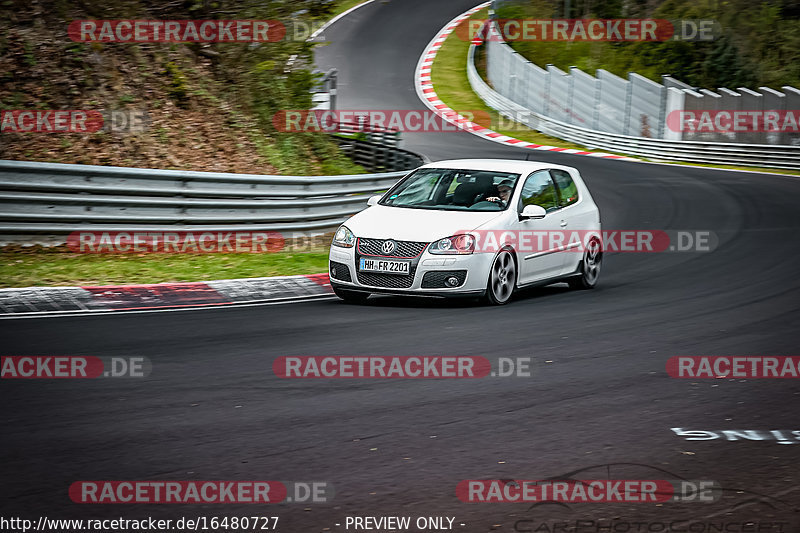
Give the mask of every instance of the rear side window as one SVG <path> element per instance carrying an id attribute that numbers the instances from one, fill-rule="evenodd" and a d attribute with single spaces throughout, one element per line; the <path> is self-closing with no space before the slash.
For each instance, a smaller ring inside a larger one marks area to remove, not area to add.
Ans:
<path id="1" fill-rule="evenodd" d="M 550 174 L 545 170 L 532 173 L 526 180 L 521 191 L 520 202 L 518 208 L 520 212 L 526 205 L 538 205 L 544 208 L 548 212 L 558 208 L 557 203 L 556 192 Z"/>
<path id="2" fill-rule="evenodd" d="M 569 173 L 566 171 L 558 169 L 552 169 L 550 170 L 558 189 L 560 200 L 560 206 L 563 207 L 577 202 L 578 198 L 578 194 L 577 187 Z"/>

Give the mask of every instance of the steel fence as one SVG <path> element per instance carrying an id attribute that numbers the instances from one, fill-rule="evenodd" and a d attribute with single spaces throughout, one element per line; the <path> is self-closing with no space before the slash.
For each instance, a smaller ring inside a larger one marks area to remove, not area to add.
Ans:
<path id="1" fill-rule="evenodd" d="M 594 77 L 573 66 L 567 74 L 551 64 L 542 68 L 524 58 L 503 41 L 497 24 L 492 22 L 485 44 L 487 59 L 487 78 L 496 92 L 529 110 L 553 120 L 581 127 L 614 134 L 657 139 L 734 143 L 800 146 L 800 131 L 797 127 L 773 131 L 766 127 L 749 131 L 742 128 L 699 128 L 692 120 L 684 121 L 681 111 L 727 111 L 774 112 L 782 117 L 784 112 L 800 110 L 800 89 L 786 85 L 779 90 L 761 86 L 757 90 L 720 88 L 715 91 L 694 88 L 669 76 L 663 76 L 660 84 L 634 73 L 629 73 L 626 80 L 600 68 Z"/>
<path id="2" fill-rule="evenodd" d="M 373 174 L 333 176 L 279 176 L 182 171 L 11 161 L 0 161 L 0 232 L 4 237 L 35 234 L 62 235 L 77 231 L 239 231 L 252 230 L 320 233 L 334 228 L 351 215 L 364 209 L 371 194 L 388 189 L 406 174 L 407 170 Z"/>
<path id="3" fill-rule="evenodd" d="M 467 61 L 467 74 L 470 85 L 486 104 L 508 118 L 522 123 L 533 130 L 591 148 L 647 157 L 654 160 L 671 161 L 681 161 L 727 165 L 753 166 L 800 170 L 800 146 L 729 143 L 688 140 L 672 140 L 643 136 L 625 135 L 596 128 L 613 115 L 609 113 L 596 113 L 591 122 L 594 128 L 575 125 L 575 115 L 567 114 L 565 120 L 557 120 L 548 115 L 548 106 L 542 105 L 543 111 L 536 111 L 502 94 L 488 85 L 478 73 L 474 63 L 475 45 L 471 45 Z M 619 130 L 624 122 L 610 120 Z M 583 123 L 588 122 L 588 115 L 583 113 Z"/>

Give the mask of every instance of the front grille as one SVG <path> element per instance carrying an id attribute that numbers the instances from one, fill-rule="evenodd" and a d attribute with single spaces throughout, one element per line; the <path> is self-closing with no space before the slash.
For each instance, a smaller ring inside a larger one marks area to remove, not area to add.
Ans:
<path id="1" fill-rule="evenodd" d="M 416 270 L 416 266 L 411 266 L 409 275 L 396 275 L 364 272 L 358 271 L 357 275 L 359 283 L 367 286 L 389 288 L 405 289 L 410 288 L 413 283 Z"/>
<path id="2" fill-rule="evenodd" d="M 342 281 L 352 282 L 351 274 L 348 266 L 340 262 L 330 261 L 330 272 L 331 278 Z"/>
<path id="3" fill-rule="evenodd" d="M 455 287 L 461 286 L 465 280 L 467 272 L 466 270 L 458 270 L 454 271 L 432 271 L 426 272 L 422 280 L 421 285 L 422 288 L 452 288 L 445 283 L 446 279 L 452 276 L 458 278 L 458 283 Z"/>
<path id="4" fill-rule="evenodd" d="M 365 255 L 382 256 L 386 256 L 404 258 L 413 258 L 419 256 L 428 243 L 423 242 L 405 241 L 396 241 L 396 247 L 395 251 L 387 255 L 382 252 L 381 247 L 386 239 L 380 239 L 358 238 L 358 252 Z"/>

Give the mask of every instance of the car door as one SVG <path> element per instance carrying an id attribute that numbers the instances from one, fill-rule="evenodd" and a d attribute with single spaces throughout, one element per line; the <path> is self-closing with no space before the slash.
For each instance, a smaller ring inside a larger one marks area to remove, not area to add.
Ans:
<path id="1" fill-rule="evenodd" d="M 565 223 L 560 215 L 556 188 L 548 170 L 540 170 L 529 175 L 522 186 L 516 209 L 519 214 L 526 205 L 538 205 L 544 208 L 546 212 L 545 218 L 517 220 L 515 226 L 518 231 L 517 254 L 520 273 L 519 282 L 522 285 L 556 276 L 563 270 L 564 254 L 558 247 L 551 246 L 553 236 L 561 232 Z"/>
<path id="2" fill-rule="evenodd" d="M 578 241 L 573 238 L 576 232 L 581 240 L 585 232 L 591 228 L 591 213 L 586 211 L 579 201 L 580 199 L 578 189 L 570 173 L 562 169 L 550 169 L 550 173 L 556 186 L 559 209 L 559 225 L 565 232 L 565 252 L 560 254 L 563 258 L 562 273 L 570 273 L 575 271 L 582 256 L 582 241 Z"/>

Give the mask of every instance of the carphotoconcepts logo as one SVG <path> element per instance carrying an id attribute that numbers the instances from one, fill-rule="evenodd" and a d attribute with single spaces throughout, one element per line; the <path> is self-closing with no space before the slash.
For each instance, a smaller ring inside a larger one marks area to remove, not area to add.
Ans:
<path id="1" fill-rule="evenodd" d="M 391 379 L 471 379 L 490 377 L 531 377 L 531 357 L 499 357 L 495 370 L 487 358 L 479 356 L 280 356 L 273 362 L 273 371 L 277 377 L 288 379 L 340 379 L 344 378 Z"/>
<path id="2" fill-rule="evenodd" d="M 244 231 L 238 232 L 185 231 L 165 232 L 144 231 L 140 232 L 114 232 L 83 231 L 71 233 L 67 239 L 67 246 L 72 252 L 93 254 L 112 253 L 193 253 L 197 254 L 210 253 L 273 253 L 283 251 L 285 244 L 285 239 L 281 233 L 273 232 Z"/>
<path id="3" fill-rule="evenodd" d="M 333 487 L 329 482 L 233 481 L 214 480 L 216 481 L 76 481 L 69 488 L 69 497 L 73 502 L 83 504 L 230 504 L 325 503 L 331 501 L 334 495 Z"/>
<path id="4" fill-rule="evenodd" d="M 136 378 L 149 376 L 152 370 L 152 365 L 149 359 L 145 357 L 106 357 L 84 356 L 1 356 L 0 361 L 0 379 L 81 379 L 106 378 Z"/>
<path id="5" fill-rule="evenodd" d="M 582 519 L 537 521 L 530 519 L 521 519 L 516 521 L 514 525 L 514 531 L 521 533 L 559 532 L 568 533 L 721 533 L 743 533 L 747 532 L 756 533 L 790 533 L 790 529 L 783 529 L 789 522 L 757 521 L 709 520 L 659 520 L 637 519 L 604 519 L 584 518 Z"/>
<path id="6" fill-rule="evenodd" d="M 467 110 L 448 113 L 447 120 L 438 113 L 428 110 L 282 110 L 273 115 L 273 125 L 279 132 L 317 132 L 340 133 L 377 132 L 450 132 L 478 130 L 491 125 L 491 118 L 488 112 L 480 110 Z"/>
<path id="7" fill-rule="evenodd" d="M 694 379 L 721 379 L 726 378 L 749 379 L 767 379 L 771 378 L 780 379 L 800 378 L 800 357 L 796 356 L 675 356 L 668 359 L 666 366 L 667 373 L 673 378 Z"/>
<path id="8" fill-rule="evenodd" d="M 466 480 L 459 482 L 456 488 L 456 496 L 464 503 L 523 503 L 546 502 L 581 503 L 655 503 L 697 501 L 706 502 L 714 501 L 720 497 L 721 492 L 719 483 L 709 480 L 621 480 L 617 479 L 593 480 L 524 480 L 493 479 L 489 480 Z"/>
<path id="9" fill-rule="evenodd" d="M 669 113 L 667 117 L 667 127 L 674 132 L 710 133 L 763 132 L 776 132 L 795 133 L 800 132 L 800 110 L 732 110 L 676 110 Z"/>
<path id="10" fill-rule="evenodd" d="M 468 24 L 463 24 L 456 28 L 456 33 L 462 41 L 489 41 L 504 42 L 513 41 L 529 41 L 552 42 L 556 41 L 579 42 L 628 41 L 632 42 L 645 41 L 653 42 L 676 41 L 712 41 L 721 33 L 721 26 L 713 20 L 618 19 L 499 19 L 492 21 L 477 19 L 471 19 Z"/>
<path id="11" fill-rule="evenodd" d="M 102 131 L 113 133 L 135 133 L 145 131 L 149 124 L 149 114 L 143 110 L 37 110 L 0 110 L 0 133 L 92 133 Z"/>
<path id="12" fill-rule="evenodd" d="M 286 28 L 280 21 L 274 20 L 73 20 L 68 27 L 68 34 L 71 40 L 78 42 L 121 43 L 179 43 L 192 42 L 209 43 L 213 42 L 226 43 L 256 43 L 281 41 L 286 34 Z"/>
<path id="13" fill-rule="evenodd" d="M 473 230 L 456 232 L 463 237 L 455 244 L 476 253 L 495 253 L 508 245 L 521 253 L 582 252 L 598 246 L 605 252 L 657 253 L 664 252 L 709 252 L 714 250 L 718 244 L 718 238 L 712 231 L 657 230 Z"/>

